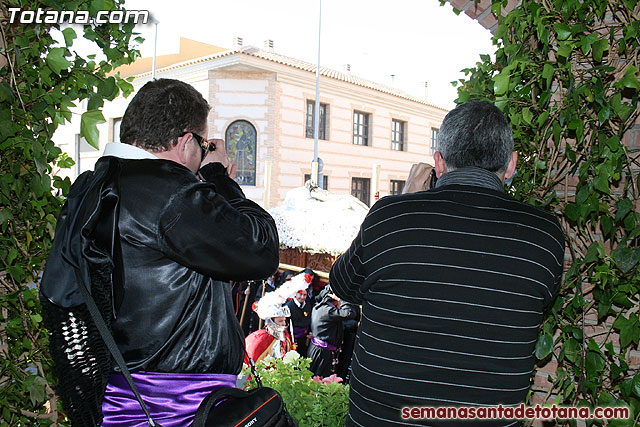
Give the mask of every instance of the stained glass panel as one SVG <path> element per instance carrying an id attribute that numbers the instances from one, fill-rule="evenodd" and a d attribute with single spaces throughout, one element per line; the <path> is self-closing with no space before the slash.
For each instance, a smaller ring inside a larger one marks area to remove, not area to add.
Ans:
<path id="1" fill-rule="evenodd" d="M 230 125 L 227 130 L 225 140 L 227 152 L 231 162 L 237 164 L 236 182 L 241 185 L 255 185 L 256 177 L 256 146 L 257 136 L 255 128 L 252 124 L 244 120 L 237 120 Z"/>

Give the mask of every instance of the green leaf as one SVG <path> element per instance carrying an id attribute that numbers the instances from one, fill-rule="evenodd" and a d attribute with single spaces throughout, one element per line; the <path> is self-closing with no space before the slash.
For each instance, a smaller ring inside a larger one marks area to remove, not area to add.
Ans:
<path id="1" fill-rule="evenodd" d="M 605 361 L 603 357 L 599 354 L 593 351 L 588 351 L 586 357 L 586 369 L 591 373 L 596 375 L 604 369 L 605 365 Z"/>
<path id="2" fill-rule="evenodd" d="M 558 36 L 559 40 L 563 41 L 567 39 L 571 36 L 571 29 L 568 25 L 564 24 L 554 24 L 554 28 Z"/>
<path id="3" fill-rule="evenodd" d="M 623 316 L 618 317 L 614 323 L 613 326 L 619 330 L 620 334 L 620 341 L 622 348 L 626 348 L 629 344 L 633 343 L 638 344 L 640 337 L 640 323 L 637 316 L 635 314 L 631 314 L 628 319 Z"/>
<path id="4" fill-rule="evenodd" d="M 14 218 L 12 212 L 8 209 L 0 209 L 0 225 L 2 225 L 6 222 L 13 219 Z"/>
<path id="5" fill-rule="evenodd" d="M 559 43 L 558 53 L 558 57 L 559 56 L 567 58 L 570 56 L 574 46 L 574 44 L 570 42 L 566 42 L 562 43 Z"/>
<path id="6" fill-rule="evenodd" d="M 509 81 L 510 79 L 509 72 L 506 72 L 504 69 L 500 74 L 496 75 L 493 79 L 494 83 L 494 91 L 495 95 L 502 95 L 506 93 L 509 87 Z"/>
<path id="7" fill-rule="evenodd" d="M 533 115 L 528 106 L 522 110 L 522 116 L 524 120 L 527 124 L 531 125 L 532 119 L 533 119 Z"/>
<path id="8" fill-rule="evenodd" d="M 606 140 L 606 144 L 612 152 L 616 152 L 621 147 L 620 140 L 619 136 L 615 135 Z"/>
<path id="9" fill-rule="evenodd" d="M 599 37 L 597 34 L 588 34 L 590 35 L 582 36 L 581 39 L 580 43 L 583 55 L 588 55 L 591 50 L 593 43 L 597 41 Z"/>
<path id="10" fill-rule="evenodd" d="M 93 93 L 89 98 L 88 102 L 87 103 L 87 109 L 90 110 L 97 110 L 103 107 L 104 103 L 104 99 L 101 95 L 97 93 Z"/>
<path id="11" fill-rule="evenodd" d="M 589 263 L 597 261 L 598 257 L 598 245 L 595 241 L 594 243 L 592 243 L 588 250 L 583 262 L 586 264 Z"/>
<path id="12" fill-rule="evenodd" d="M 118 79 L 118 83 L 117 84 L 119 88 L 122 92 L 123 97 L 126 98 L 134 91 L 134 87 L 129 81 L 122 79 Z"/>
<path id="13" fill-rule="evenodd" d="M 607 39 L 599 39 L 599 40 L 593 43 L 592 48 L 593 52 L 592 53 L 594 61 L 599 62 L 601 62 L 603 57 L 604 52 L 608 50 L 609 46 L 609 43 Z"/>
<path id="14" fill-rule="evenodd" d="M 600 218 L 600 224 L 603 234 L 605 237 L 609 235 L 610 234 L 613 227 L 613 222 L 612 220 L 609 216 L 605 215 Z"/>
<path id="15" fill-rule="evenodd" d="M 113 99 L 117 95 L 118 91 L 115 78 L 111 76 L 102 81 L 98 85 L 98 94 L 104 98 L 109 99 Z"/>
<path id="16" fill-rule="evenodd" d="M 607 316 L 611 309 L 611 300 L 607 297 L 601 297 L 598 306 L 598 319 L 602 319 Z"/>
<path id="17" fill-rule="evenodd" d="M 640 397 L 640 372 L 638 372 L 634 377 L 632 381 L 633 392 L 639 397 Z"/>
<path id="18" fill-rule="evenodd" d="M 640 82 L 637 77 L 638 72 L 638 68 L 631 64 L 626 67 L 625 74 L 620 82 L 624 87 L 629 88 L 636 89 L 636 90 L 640 89 Z"/>
<path id="19" fill-rule="evenodd" d="M 0 103 L 4 103 L 6 100 L 9 104 L 12 103 L 15 97 L 12 89 L 6 82 L 2 81 L 0 81 Z"/>
<path id="20" fill-rule="evenodd" d="M 564 342 L 563 347 L 563 352 L 566 358 L 570 361 L 575 363 L 577 359 L 578 355 L 578 343 L 575 339 L 571 338 Z"/>
<path id="21" fill-rule="evenodd" d="M 634 205 L 627 197 L 617 202 L 616 206 L 616 210 L 615 221 L 618 222 L 625 218 L 628 213 L 634 209 Z"/>
<path id="22" fill-rule="evenodd" d="M 545 124 L 550 114 L 549 111 L 545 111 L 538 117 L 537 122 L 538 127 L 543 127 L 543 124 Z"/>
<path id="23" fill-rule="evenodd" d="M 555 69 L 551 64 L 547 63 L 545 63 L 543 67 L 543 70 L 541 75 L 546 81 L 547 87 L 549 87 L 552 78 L 554 73 Z"/>
<path id="24" fill-rule="evenodd" d="M 546 358 L 553 350 L 553 337 L 549 334 L 545 333 L 545 334 L 539 336 L 536 345 L 535 352 L 537 359 L 542 360 Z"/>
<path id="25" fill-rule="evenodd" d="M 65 45 L 68 47 L 72 46 L 73 42 L 73 40 L 78 37 L 77 36 L 76 32 L 70 27 L 68 27 L 63 30 L 62 31 L 65 41 Z"/>
<path id="26" fill-rule="evenodd" d="M 99 150 L 99 132 L 97 128 L 97 124 L 105 123 L 106 121 L 101 111 L 97 110 L 91 110 L 82 114 L 81 119 L 81 136 L 83 136 L 90 145 Z"/>
<path id="27" fill-rule="evenodd" d="M 630 308 L 634 306 L 634 305 L 625 294 L 619 292 L 613 295 L 613 303 L 618 306 L 623 307 Z"/>
<path id="28" fill-rule="evenodd" d="M 608 177 L 601 175 L 597 175 L 594 180 L 594 188 L 595 188 L 599 191 L 606 194 L 610 194 L 610 190 L 608 181 Z"/>
<path id="29" fill-rule="evenodd" d="M 31 189 L 37 197 L 41 197 L 44 193 L 50 191 L 51 187 L 51 178 L 48 174 L 40 175 L 35 174 L 31 181 Z"/>
<path id="30" fill-rule="evenodd" d="M 598 117 L 600 125 L 601 125 L 610 118 L 610 109 L 607 107 L 603 107 L 598 113 Z"/>
<path id="31" fill-rule="evenodd" d="M 565 206 L 565 213 L 568 218 L 572 221 L 577 221 L 579 217 L 579 212 L 577 204 L 573 203 L 567 203 Z"/>
<path id="32" fill-rule="evenodd" d="M 637 4 L 638 0 L 625 0 L 623 1 L 625 5 L 628 9 L 633 10 Z"/>
<path id="33" fill-rule="evenodd" d="M 51 48 L 46 58 L 46 62 L 50 69 L 59 76 L 62 70 L 67 70 L 71 66 L 71 62 L 65 58 L 66 48 Z"/>
<path id="34" fill-rule="evenodd" d="M 89 6 L 89 11 L 91 15 L 92 16 L 96 16 L 96 14 L 100 11 L 105 9 L 105 1 L 103 0 L 92 0 Z"/>
<path id="35" fill-rule="evenodd" d="M 30 385 L 29 386 L 29 394 L 31 402 L 35 407 L 39 403 L 43 402 L 45 398 L 45 391 L 44 386 L 47 382 L 41 377 L 36 377 L 31 381 L 29 381 Z"/>
<path id="36" fill-rule="evenodd" d="M 632 270 L 638 263 L 640 255 L 640 250 L 626 247 L 617 248 L 617 249 L 613 251 L 613 258 L 616 264 L 621 271 L 626 274 Z"/>

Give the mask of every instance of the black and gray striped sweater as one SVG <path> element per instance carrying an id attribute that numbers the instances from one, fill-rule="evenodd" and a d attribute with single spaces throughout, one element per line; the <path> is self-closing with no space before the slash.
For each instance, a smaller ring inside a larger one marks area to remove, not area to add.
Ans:
<path id="1" fill-rule="evenodd" d="M 551 302 L 561 280 L 564 249 L 564 235 L 554 216 L 507 196 L 497 175 L 474 168 L 445 173 L 434 190 L 383 198 L 373 206 L 349 250 L 337 260 L 331 271 L 330 282 L 336 294 L 345 300 L 362 305 L 362 319 L 353 358 L 348 426 L 396 426 L 417 424 L 401 418 L 402 407 L 442 406 L 514 405 L 524 401 L 535 361 L 534 350 L 543 311 Z M 501 420 L 489 425 L 516 425 L 515 420 Z M 419 425 L 436 425 L 422 420 Z"/>

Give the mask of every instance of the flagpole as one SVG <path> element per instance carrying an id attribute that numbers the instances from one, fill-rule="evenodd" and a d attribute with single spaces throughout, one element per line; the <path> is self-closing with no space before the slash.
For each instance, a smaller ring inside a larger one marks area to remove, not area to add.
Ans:
<path id="1" fill-rule="evenodd" d="M 318 55 L 316 73 L 316 92 L 315 97 L 314 120 L 314 154 L 313 158 L 311 179 L 315 185 L 319 185 L 319 175 L 318 152 L 319 120 L 320 115 L 319 90 L 320 66 L 321 42 L 321 27 L 322 5 L 322 0 L 319 0 L 318 34 Z"/>

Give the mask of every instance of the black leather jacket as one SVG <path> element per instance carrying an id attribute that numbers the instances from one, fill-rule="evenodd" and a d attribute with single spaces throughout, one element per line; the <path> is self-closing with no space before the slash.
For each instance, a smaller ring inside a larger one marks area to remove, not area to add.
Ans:
<path id="1" fill-rule="evenodd" d="M 341 345 L 343 337 L 343 320 L 356 319 L 357 313 L 352 306 L 344 301 L 341 301 L 341 306 L 339 309 L 330 303 L 328 298 L 323 296 L 327 292 L 319 294 L 319 300 L 313 308 L 311 315 L 311 331 L 314 337 L 318 338 L 326 343 L 337 347 Z"/>
<path id="2" fill-rule="evenodd" d="M 107 240 L 98 246 L 117 248 L 119 235 L 120 250 L 111 250 L 122 283 L 114 279 L 113 334 L 130 370 L 162 372 L 238 374 L 241 368 L 244 349 L 242 332 L 235 317 L 230 296 L 229 280 L 240 281 L 265 278 L 277 269 L 279 259 L 277 229 L 271 216 L 255 203 L 245 198 L 239 186 L 228 177 L 221 164 L 208 164 L 199 171 L 206 182 L 201 181 L 185 167 L 172 161 L 147 159 L 133 160 L 107 156 L 98 161 L 94 172 L 88 172 L 79 177 L 60 216 L 56 237 L 66 241 L 53 246 L 41 286 L 42 294 L 51 302 L 62 307 L 72 307 L 83 303 L 70 270 L 72 265 L 83 267 L 92 254 L 89 248 L 94 240 Z M 101 203 L 102 220 L 92 224 L 88 212 Z M 84 210 L 79 221 L 74 210 Z M 105 194 L 114 194 L 109 206 Z M 111 209 L 113 214 L 103 215 Z"/>

